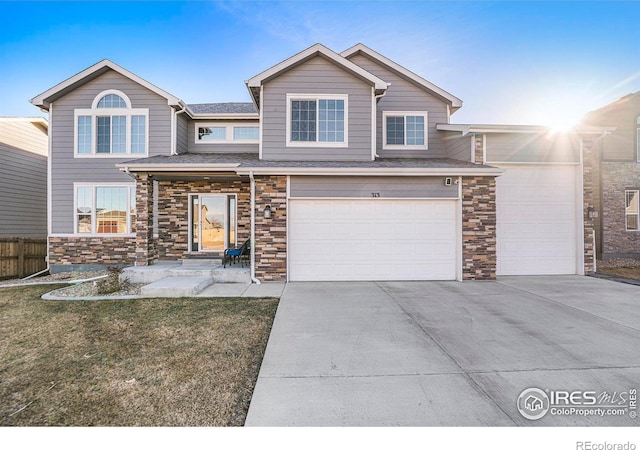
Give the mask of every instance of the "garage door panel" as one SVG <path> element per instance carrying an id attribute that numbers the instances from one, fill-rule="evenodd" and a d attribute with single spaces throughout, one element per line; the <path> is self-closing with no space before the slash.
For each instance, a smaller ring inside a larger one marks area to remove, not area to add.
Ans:
<path id="1" fill-rule="evenodd" d="M 447 280 L 456 278 L 456 201 L 435 201 L 419 200 L 405 201 L 377 200 L 305 200 L 291 199 L 289 205 L 289 237 L 288 250 L 290 277 L 291 281 L 316 280 L 320 281 L 343 280 Z"/>
<path id="2" fill-rule="evenodd" d="M 496 210 L 497 228 L 497 274 L 502 275 L 571 274 L 576 273 L 576 166 L 533 166 L 521 167 L 507 166 L 504 174 L 497 178 L 497 206 Z"/>

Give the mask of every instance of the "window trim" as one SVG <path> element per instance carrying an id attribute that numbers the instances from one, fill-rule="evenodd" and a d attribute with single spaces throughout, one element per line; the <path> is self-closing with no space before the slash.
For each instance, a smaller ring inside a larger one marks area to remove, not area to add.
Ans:
<path id="1" fill-rule="evenodd" d="M 113 89 L 109 89 L 101 92 L 95 97 L 92 103 L 92 109 L 80 108 L 74 110 L 74 131 L 73 138 L 74 158 L 140 158 L 149 156 L 149 108 L 132 108 L 130 99 L 123 92 Z M 125 116 L 125 124 L 126 136 L 125 147 L 126 151 L 123 153 L 97 153 L 97 118 L 106 116 L 110 117 L 119 116 Z M 145 124 L 145 153 L 131 153 L 132 141 L 132 116 L 144 116 Z M 87 116 L 91 118 L 91 133 L 90 137 L 91 145 L 91 153 L 78 153 L 78 131 L 79 133 L 78 121 L 80 116 Z M 127 106 L 126 108 L 98 108 L 97 105 L 102 98 L 110 94 L 114 94 L 120 96 L 124 101 Z"/>
<path id="2" fill-rule="evenodd" d="M 428 111 L 382 111 L 382 148 L 385 150 L 428 150 Z M 420 116 L 424 117 L 424 145 L 411 145 L 405 143 L 407 142 L 406 135 L 407 130 L 406 123 L 406 116 Z M 387 116 L 402 116 L 404 119 L 405 144 L 401 145 L 395 144 L 387 144 Z"/>
<path id="3" fill-rule="evenodd" d="M 348 129 L 349 108 L 348 104 L 349 94 L 302 94 L 288 93 L 286 96 L 286 147 L 303 147 L 326 148 L 341 148 L 348 147 Z M 344 100 L 344 142 L 329 142 L 319 141 L 319 128 L 318 124 L 319 118 L 319 114 L 316 115 L 316 141 L 291 141 L 291 127 L 292 109 L 291 104 L 293 100 L 308 101 L 316 101 L 316 106 L 319 100 Z"/>
<path id="4" fill-rule="evenodd" d="M 78 182 L 73 182 L 73 231 L 72 235 L 79 237 L 135 237 L 136 233 L 132 232 L 131 209 L 131 190 L 133 189 L 133 195 L 135 199 L 136 183 L 130 183 L 107 182 L 101 183 Z M 97 210 L 95 206 L 96 198 L 96 187 L 116 187 L 127 188 L 127 207 L 126 211 L 127 219 L 127 233 L 96 233 L 97 222 L 96 217 Z M 77 195 L 78 187 L 87 187 L 91 188 L 91 200 L 92 204 L 91 221 L 91 227 L 92 229 L 90 233 L 82 233 L 78 232 L 78 200 Z M 137 217 L 137 207 L 136 210 Z"/>
<path id="5" fill-rule="evenodd" d="M 234 122 L 196 122 L 194 125 L 194 142 L 198 145 L 208 145 L 212 144 L 216 145 L 223 144 L 258 144 L 260 140 L 260 124 L 253 123 L 249 124 Z M 199 131 L 197 130 L 201 127 L 212 127 L 225 128 L 225 140 L 198 140 Z M 250 139 L 234 139 L 234 129 L 237 127 L 243 127 L 258 128 L 258 138 L 254 140 Z"/>
<path id="6" fill-rule="evenodd" d="M 624 198 L 625 220 L 625 231 L 630 232 L 636 232 L 640 231 L 640 189 L 625 189 Z M 630 193 L 636 193 L 635 197 L 636 201 L 636 213 L 627 213 L 627 195 Z M 636 220 L 637 228 L 633 229 L 628 228 L 627 223 L 627 216 L 636 216 Z"/>

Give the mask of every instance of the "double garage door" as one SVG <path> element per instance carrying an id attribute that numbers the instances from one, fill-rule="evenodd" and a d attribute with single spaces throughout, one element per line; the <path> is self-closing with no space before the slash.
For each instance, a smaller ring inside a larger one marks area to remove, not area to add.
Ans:
<path id="1" fill-rule="evenodd" d="M 364 199 L 324 200 L 291 199 L 289 203 L 289 242 L 288 246 L 289 268 L 289 277 L 291 281 L 368 280 L 452 280 L 456 278 L 456 249 L 457 241 L 456 212 L 457 200 L 368 200 Z"/>
<path id="2" fill-rule="evenodd" d="M 318 199 L 290 198 L 288 209 L 288 240 L 289 280 L 294 281 L 421 280 L 455 280 L 460 272 L 461 230 L 458 199 Z M 504 174 L 497 179 L 497 275 L 575 274 L 576 270 L 577 241 L 576 236 L 576 166 L 509 166 Z"/>

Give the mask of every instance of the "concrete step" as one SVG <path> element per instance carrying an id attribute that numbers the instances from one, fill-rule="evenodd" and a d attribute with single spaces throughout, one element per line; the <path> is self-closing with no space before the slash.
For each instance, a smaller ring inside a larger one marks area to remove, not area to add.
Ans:
<path id="1" fill-rule="evenodd" d="M 218 266 L 222 264 L 221 258 L 211 258 L 194 257 L 190 258 L 186 258 L 182 259 L 182 266 L 208 266 L 213 267 Z"/>
<path id="2" fill-rule="evenodd" d="M 211 266 L 178 266 L 167 271 L 165 276 L 172 277 L 212 277 L 212 271 L 215 268 Z"/>
<path id="3" fill-rule="evenodd" d="M 247 267 L 242 268 L 239 264 L 236 265 L 228 266 L 225 268 L 219 267 L 211 270 L 211 277 L 215 283 L 251 283 L 250 273 L 250 269 Z"/>
<path id="4" fill-rule="evenodd" d="M 125 268 L 120 276 L 121 280 L 127 279 L 132 283 L 150 283 L 158 281 L 169 276 L 169 271 L 172 269 L 181 267 L 180 263 L 168 264 L 163 263 L 149 266 L 129 267 Z"/>
<path id="5" fill-rule="evenodd" d="M 141 295 L 148 297 L 191 297 L 196 295 L 213 283 L 213 279 L 209 276 L 205 277 L 190 276 L 192 277 L 168 277 L 142 287 L 141 291 Z"/>

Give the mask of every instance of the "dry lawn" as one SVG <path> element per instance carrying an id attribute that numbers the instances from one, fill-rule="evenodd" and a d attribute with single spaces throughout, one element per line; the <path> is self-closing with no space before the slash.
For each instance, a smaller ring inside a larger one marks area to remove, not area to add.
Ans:
<path id="1" fill-rule="evenodd" d="M 244 422 L 277 305 L 276 299 L 157 299 L 122 301 L 42 301 L 38 296 L 52 288 L 45 286 L 0 288 L 0 426 L 241 426 Z"/>
<path id="2" fill-rule="evenodd" d="M 640 267 L 636 266 L 625 266 L 621 267 L 617 267 L 603 268 L 598 267 L 597 272 L 607 275 L 624 278 L 628 278 L 638 280 L 640 280 Z"/>

